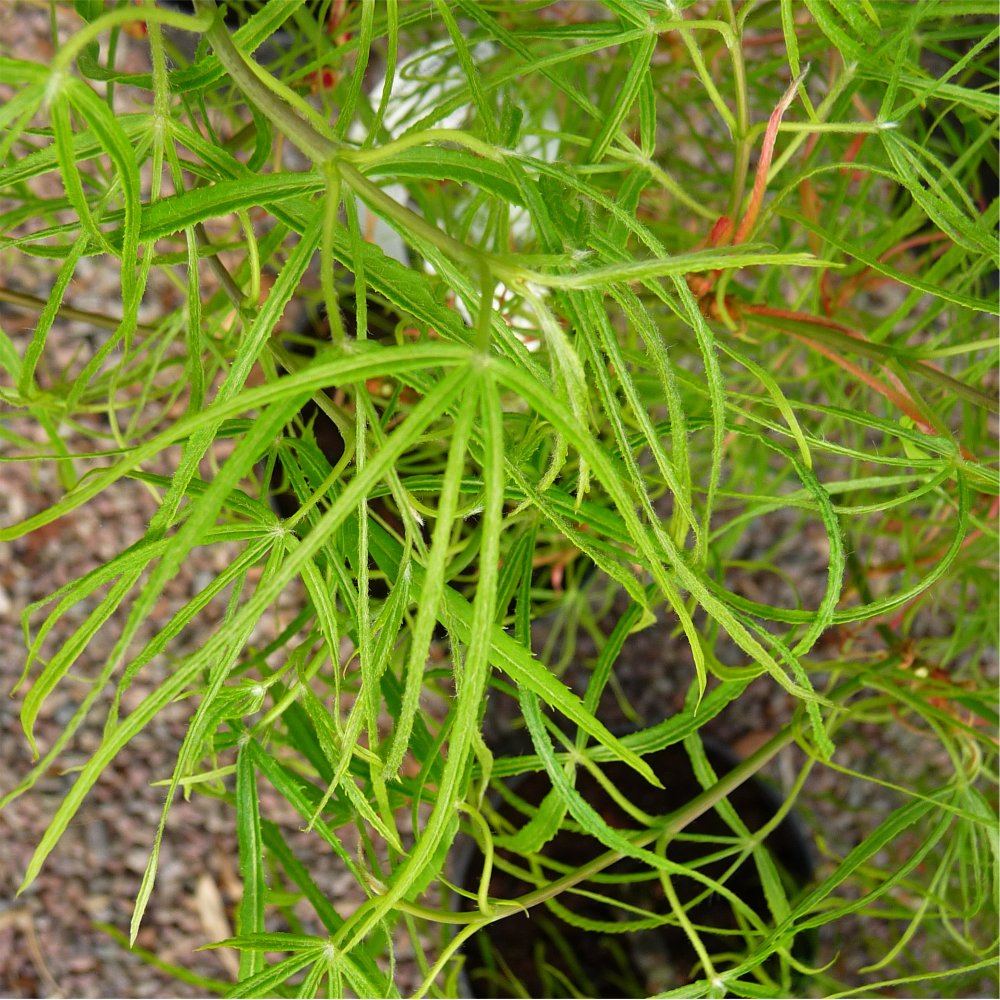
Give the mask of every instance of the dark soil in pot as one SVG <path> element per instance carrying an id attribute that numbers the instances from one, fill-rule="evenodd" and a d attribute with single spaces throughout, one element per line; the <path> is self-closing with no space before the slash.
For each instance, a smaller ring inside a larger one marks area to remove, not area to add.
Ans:
<path id="1" fill-rule="evenodd" d="M 673 917 L 659 879 L 638 863 L 625 860 L 580 887 L 593 895 L 565 891 L 555 900 L 560 909 L 542 905 L 489 924 L 466 944 L 464 952 L 466 982 L 473 997 L 647 996 L 681 986 L 699 976 L 698 957 L 684 930 Z M 702 792 L 684 747 L 676 744 L 646 758 L 667 788 L 655 789 L 624 764 L 606 764 L 603 774 L 636 806 L 652 816 L 672 813 Z M 671 884 L 716 965 L 716 972 L 735 965 L 746 948 L 739 921 L 729 901 L 690 877 L 673 876 Z M 732 863 L 732 857 L 704 860 L 722 851 L 734 832 L 714 809 L 692 822 L 668 847 L 666 857 L 719 880 Z M 792 894 L 812 878 L 811 850 L 794 816 L 789 815 L 764 840 Z M 727 799 L 751 832 L 769 823 L 781 805 L 780 796 L 762 782 L 753 778 L 732 792 Z M 543 850 L 544 856 L 564 870 L 574 871 L 606 850 L 591 836 L 563 829 Z M 748 857 L 724 884 L 757 914 L 765 926 L 772 923 L 756 863 Z M 575 781 L 578 791 L 612 826 L 633 828 L 637 825 L 590 774 L 580 768 Z M 505 861 L 518 866 L 519 859 L 498 848 L 489 893 L 495 899 L 514 899 L 535 887 L 512 872 L 501 870 Z M 668 918 L 658 927 L 621 933 L 596 932 L 569 921 L 612 923 L 639 919 L 630 905 Z M 512 780 L 509 791 L 531 805 L 540 803 L 552 786 L 543 771 Z M 731 770 L 739 760 L 723 747 L 706 744 L 707 758 L 718 775 Z M 484 859 L 474 847 L 464 868 L 464 888 L 475 894 Z M 505 800 L 496 809 L 516 830 L 526 822 L 524 812 Z M 799 960 L 809 960 L 815 942 L 799 937 L 793 952 Z M 475 901 L 463 898 L 460 907 L 475 910 Z"/>

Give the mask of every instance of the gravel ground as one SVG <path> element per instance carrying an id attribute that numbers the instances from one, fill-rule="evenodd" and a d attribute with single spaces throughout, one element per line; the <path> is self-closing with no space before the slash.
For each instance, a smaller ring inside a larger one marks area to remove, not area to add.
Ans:
<path id="1" fill-rule="evenodd" d="M 105 922 L 125 933 L 165 794 L 152 783 L 168 777 L 185 732 L 190 705 L 170 704 L 117 758 L 90 795 L 34 884 L 19 897 L 15 894 L 33 850 L 56 806 L 74 781 L 74 774 L 51 768 L 34 789 L 0 814 L 0 997 L 183 997 L 204 995 L 202 986 L 182 983 L 129 951 L 96 925 Z M 231 981 L 236 970 L 231 952 L 195 952 L 203 941 L 229 935 L 240 892 L 235 835 L 228 807 L 213 798 L 198 796 L 175 803 L 164 839 L 157 885 L 137 943 L 165 960 L 208 979 Z M 80 509 L 0 550 L 0 690 L 14 686 L 24 664 L 20 612 L 139 539 L 157 505 L 143 485 L 122 481 Z M 629 639 L 619 667 L 623 692 L 646 723 L 678 710 L 693 667 L 684 641 L 666 621 Z M 834 856 L 843 856 L 900 803 L 896 794 L 829 769 L 815 769 L 803 797 L 803 810 Z M 934 747 L 903 727 L 860 726 L 843 732 L 836 761 L 844 768 L 885 773 L 904 786 L 935 766 Z M 746 755 L 788 720 L 794 703 L 778 685 L 763 677 L 753 683 L 739 703 L 708 726 L 707 733 Z M 859 985 L 874 978 L 858 971 L 885 951 L 890 924 L 844 920 L 821 939 L 820 962 L 834 962 L 833 975 Z M 53 465 L 4 465 L 0 524 L 8 525 L 47 507 L 62 494 Z M 302 848 L 302 858 L 340 911 L 348 913 L 360 900 L 349 876 L 304 835 L 280 802 L 265 796 L 264 809 Z M 222 546 L 192 553 L 145 625 L 140 640 L 147 638 L 230 561 L 236 550 Z M 50 55 L 47 7 L 0 3 L 0 51 Z M 0 795 L 24 778 L 32 764 L 17 717 L 18 701 L 0 700 Z M 796 536 L 786 565 L 807 601 L 825 584 L 825 536 L 807 533 Z M 67 299 L 79 308 L 100 309 L 114 292 L 114 275 L 83 267 Z M 35 727 L 43 753 L 78 707 L 70 684 L 60 687 Z M 95 675 L 113 646 L 122 622 L 112 618 L 73 667 L 83 678 Z M 739 557 L 748 560 L 791 532 L 783 511 L 762 523 Z M 17 271 L 2 257 L 5 285 L 44 297 L 52 279 L 40 270 Z M 81 335 L 100 336 L 72 322 L 54 329 L 55 364 L 71 364 Z M 139 675 L 127 695 L 126 710 L 151 691 L 170 670 L 170 658 L 160 657 Z M 101 735 L 99 711 L 78 733 L 65 760 L 76 765 L 97 747 Z M 210 634 L 225 609 L 219 600 L 206 609 L 198 634 L 186 633 L 170 656 L 183 656 Z M 95 604 L 83 602 L 61 619 L 47 641 L 48 652 L 58 649 Z M 21 348 L 32 327 L 29 313 L 0 304 L 3 326 Z M 768 769 L 771 780 L 788 787 L 802 762 L 799 750 L 789 747 Z M 291 591 L 254 640 L 262 643 L 294 615 L 299 595 Z M 782 601 L 770 582 L 749 576 L 737 582 L 752 599 Z M 491 701 L 491 723 L 498 737 L 509 727 L 510 708 L 496 694 Z M 606 723 L 620 727 L 629 721 L 610 694 L 601 706 Z M 581 659 L 566 673 L 566 681 L 581 691 L 586 681 L 586 644 Z M 148 319 L 153 318 L 175 290 L 166 285 L 151 290 Z M 141 59 L 141 49 L 123 37 L 125 63 Z M 37 429 L 16 425 L 10 429 L 33 439 Z M 984 978 L 982 991 L 967 996 L 989 995 L 995 982 Z M 86 438 L 68 439 L 69 448 L 87 448 Z M 818 852 L 820 875 L 828 863 Z"/>

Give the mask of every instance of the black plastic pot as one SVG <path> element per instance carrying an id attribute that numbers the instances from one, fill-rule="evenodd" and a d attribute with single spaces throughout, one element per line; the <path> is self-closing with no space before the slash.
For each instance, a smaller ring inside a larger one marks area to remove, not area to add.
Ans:
<path id="1" fill-rule="evenodd" d="M 672 912 L 659 879 L 640 863 L 625 859 L 579 887 L 586 892 L 564 892 L 555 900 L 559 909 L 545 905 L 492 922 L 464 946 L 464 978 L 469 997 L 614 997 L 647 996 L 679 987 L 699 976 L 698 957 L 683 928 L 674 921 L 650 929 L 611 933 L 577 927 L 572 921 L 589 922 L 591 926 L 638 919 L 628 905 L 667 916 Z M 667 788 L 656 789 L 625 765 L 614 763 L 602 767 L 605 775 L 629 801 L 652 816 L 672 813 L 702 792 L 684 747 L 675 744 L 646 758 Z M 690 877 L 672 876 L 671 884 L 719 971 L 737 964 L 746 944 L 730 901 Z M 714 809 L 694 820 L 667 848 L 666 858 L 720 880 L 732 863 L 732 857 L 710 859 L 734 833 Z M 793 894 L 813 878 L 811 848 L 796 817 L 790 814 L 763 841 Z M 758 830 L 774 818 L 782 798 L 763 781 L 751 779 L 729 794 L 728 801 L 751 832 Z M 581 833 L 561 831 L 542 851 L 558 870 L 574 871 L 607 850 L 596 840 Z M 748 857 L 724 883 L 768 925 L 771 921 L 757 865 Z M 611 826 L 636 829 L 637 824 L 589 773 L 579 768 L 575 787 Z M 504 860 L 518 866 L 521 860 L 499 848 L 489 890 L 494 899 L 515 899 L 536 886 L 501 868 Z M 552 786 L 542 771 L 512 780 L 509 791 L 530 805 L 539 805 Z M 478 847 L 471 848 L 459 877 L 465 889 L 475 894 L 484 863 Z M 739 759 L 721 746 L 705 743 L 707 758 L 718 775 L 731 771 Z M 524 812 L 508 801 L 499 801 L 496 810 L 517 829 L 526 823 Z M 798 938 L 793 951 L 798 960 L 809 961 L 815 942 Z M 475 901 L 461 898 L 460 909 L 476 909 Z"/>

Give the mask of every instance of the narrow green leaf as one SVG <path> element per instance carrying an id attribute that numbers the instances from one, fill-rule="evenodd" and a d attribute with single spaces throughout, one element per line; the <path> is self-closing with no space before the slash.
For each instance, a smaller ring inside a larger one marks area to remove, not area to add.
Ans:
<path id="1" fill-rule="evenodd" d="M 270 121 L 251 103 L 249 107 L 254 127 L 254 149 L 246 165 L 248 171 L 257 174 L 271 156 L 273 147 L 273 136 Z"/>
<path id="2" fill-rule="evenodd" d="M 479 119 L 489 142 L 495 144 L 499 138 L 496 119 L 496 108 L 490 104 L 484 91 L 480 74 L 466 40 L 447 3 L 443 0 L 435 0 L 435 7 L 447 30 L 471 93 L 473 103 L 477 110 Z"/>
<path id="3" fill-rule="evenodd" d="M 22 726 L 34 757 L 39 755 L 34 736 L 34 724 L 47 698 L 64 677 L 89 642 L 114 613 L 118 611 L 125 596 L 131 589 L 139 577 L 141 570 L 135 568 L 118 579 L 107 594 L 74 632 L 70 640 L 62 645 L 33 683 L 22 704 L 20 716 Z"/>
<path id="4" fill-rule="evenodd" d="M 357 50 L 351 81 L 342 100 L 339 114 L 334 133 L 340 140 L 347 135 L 348 128 L 354 119 L 357 102 L 364 92 L 363 87 L 371 50 L 376 6 L 374 0 L 363 0 L 362 5 L 360 30 L 356 32 Z"/>
<path id="5" fill-rule="evenodd" d="M 33 62 L 2 56 L 0 60 L 0 78 L 10 83 L 28 83 L 43 84 L 47 83 L 50 77 L 49 67 Z"/>
<path id="6" fill-rule="evenodd" d="M 511 837 L 495 837 L 496 843 L 518 853 L 536 853 L 555 836 L 565 817 L 568 806 L 554 788 L 545 796 L 536 813 L 524 826 Z M 530 549 L 521 563 L 521 577 L 515 618 L 516 626 L 515 638 L 524 648 L 531 649 L 531 589 L 533 569 Z M 539 716 L 538 698 L 532 692 L 521 689 L 522 700 L 522 711 Z M 588 687 L 588 697 L 584 707 L 596 715 L 595 706 Z M 567 776 L 571 778 L 575 769 L 575 762 L 567 760 L 565 765 Z"/>
<path id="7" fill-rule="evenodd" d="M 634 47 L 627 74 L 613 107 L 605 113 L 600 129 L 591 142 L 585 154 L 586 162 L 597 163 L 601 161 L 631 109 L 644 83 L 649 77 L 649 64 L 656 47 L 657 35 L 651 30 Z"/>
<path id="8" fill-rule="evenodd" d="M 83 187 L 83 183 L 78 166 L 72 155 L 72 137 L 73 130 L 69 114 L 70 104 L 67 92 L 68 88 L 63 86 L 56 94 L 51 106 L 52 124 L 56 149 L 65 192 L 90 241 L 110 253 L 112 249 L 95 219 Z"/>
<path id="9" fill-rule="evenodd" d="M 200 975 L 181 965 L 165 961 L 153 952 L 135 945 L 130 945 L 128 937 L 113 925 L 95 920 L 93 927 L 106 934 L 151 967 L 159 969 L 179 981 L 190 984 L 199 990 L 199 995 L 208 994 L 223 996 L 233 985 L 229 980 L 213 979 Z"/>
<path id="10" fill-rule="evenodd" d="M 599 289 L 611 283 L 638 281 L 710 271 L 740 269 L 746 267 L 764 266 L 828 268 L 835 265 L 806 253 L 778 253 L 757 249 L 751 244 L 742 244 L 736 247 L 703 250 L 652 260 L 631 261 L 565 274 L 546 273 L 539 271 L 526 271 L 526 278 L 537 285 L 558 289 Z"/>
<path id="11" fill-rule="evenodd" d="M 194 770 L 197 760 L 204 752 L 206 743 L 222 718 L 227 715 L 225 701 L 219 697 L 224 684 L 252 631 L 246 623 L 231 628 L 241 598 L 246 574 L 241 574 L 230 594 L 222 631 L 228 640 L 222 655 L 214 657 L 207 670 L 208 678 L 201 701 L 187 730 L 173 769 L 151 852 L 136 899 L 130 927 L 130 941 L 135 942 L 153 888 L 158 867 L 159 854 L 169 812 L 182 778 Z M 117 714 L 122 696 L 143 663 L 142 656 L 129 665 L 119 683 L 105 726 L 105 741 L 120 728 Z M 263 692 L 246 708 L 251 713 L 259 708 Z M 145 700 L 158 712 L 153 694 Z M 115 650 L 109 659 L 112 666 L 116 661 Z M 197 653 L 192 659 L 197 663 Z M 242 691 L 233 693 L 242 696 Z"/>
<path id="12" fill-rule="evenodd" d="M 406 149 L 369 167 L 362 167 L 365 176 L 382 178 L 393 181 L 451 181 L 461 184 L 470 184 L 497 197 L 510 204 L 518 205 L 523 201 L 518 187 L 511 183 L 508 165 L 510 161 L 498 163 L 475 155 L 464 149 L 438 146 L 420 146 Z"/>
<path id="13" fill-rule="evenodd" d="M 109 108 L 90 88 L 76 80 L 70 80 L 66 90 L 67 98 L 92 128 L 102 148 L 116 167 L 116 179 L 121 188 L 124 202 L 124 220 L 122 228 L 122 289 L 125 317 L 130 313 L 130 300 L 135 296 L 136 288 L 134 269 L 138 261 L 138 250 L 141 219 L 141 185 L 134 149 Z"/>
<path id="14" fill-rule="evenodd" d="M 238 921 L 239 936 L 244 938 L 264 934 L 264 907 L 267 888 L 264 875 L 263 847 L 255 769 L 251 756 L 243 745 L 237 755 L 236 772 L 236 826 L 240 874 L 243 886 Z M 239 978 L 243 980 L 258 975 L 264 968 L 264 957 L 255 950 L 241 948 Z"/>
<path id="15" fill-rule="evenodd" d="M 325 939 L 318 936 L 285 932 L 269 932 L 259 931 L 238 934 L 232 937 L 203 946 L 206 951 L 221 948 L 237 948 L 242 951 L 255 952 L 314 952 L 325 945 Z"/>
<path id="16" fill-rule="evenodd" d="M 806 6 L 819 27 L 845 59 L 857 61 L 863 59 L 866 53 L 861 44 L 840 20 L 837 15 L 842 9 L 838 5 L 827 0 L 804 0 Z"/>
<path id="17" fill-rule="evenodd" d="M 262 820 L 261 826 L 262 838 L 270 857 L 280 865 L 284 872 L 302 891 L 326 929 L 332 934 L 339 929 L 343 921 L 327 896 L 318 886 L 304 865 L 296 857 L 287 843 L 280 828 L 270 820 Z"/>
<path id="18" fill-rule="evenodd" d="M 459 492 L 473 416 L 478 401 L 475 397 L 469 398 L 471 388 L 460 399 L 457 418 L 450 435 L 451 439 L 428 561 L 421 583 L 417 614 L 412 630 L 409 653 L 404 669 L 404 693 L 399 716 L 396 720 L 392 741 L 385 756 L 385 771 L 392 777 L 398 773 L 408 746 L 410 734 L 423 686 L 423 677 L 434 625 L 438 618 L 445 585 L 446 560 L 449 554 Z"/>
<path id="19" fill-rule="evenodd" d="M 929 159 L 930 155 L 924 150 L 920 153 L 893 131 L 884 130 L 878 134 L 889 158 L 899 175 L 902 184 L 935 224 L 957 243 L 970 251 L 988 256 L 995 263 L 1000 262 L 1000 252 L 992 231 L 971 216 L 976 206 L 966 205 L 964 211 L 951 199 L 939 180 L 943 168 L 939 164 L 933 171 L 921 162 L 921 157 Z M 962 187 L 953 182 L 951 186 L 961 198 L 969 198 Z"/>
<path id="20" fill-rule="evenodd" d="M 0 325 L 0 366 L 14 384 L 20 384 L 21 359 L 11 339 L 4 329 Z"/>
<path id="21" fill-rule="evenodd" d="M 845 857 L 839 863 L 836 870 L 797 903 L 789 918 L 776 928 L 775 934 L 781 933 L 793 920 L 797 931 L 823 925 L 831 919 L 828 911 L 820 915 L 806 916 L 819 900 L 828 900 L 834 888 L 848 881 L 857 869 L 899 836 L 903 830 L 915 826 L 922 817 L 932 812 L 937 804 L 933 797 L 916 799 L 895 811 Z M 929 836 L 923 838 L 911 856 L 897 866 L 887 878 L 879 881 L 869 893 L 845 902 L 838 907 L 839 915 L 862 910 L 873 900 L 885 895 L 920 863 L 952 823 L 952 818 L 946 813 L 940 814 L 934 829 Z M 951 789 L 938 793 L 940 797 L 952 795 Z"/>
<path id="22" fill-rule="evenodd" d="M 319 792 L 303 778 L 291 772 L 263 750 L 256 740 L 251 740 L 247 745 L 255 767 L 300 815 L 334 852 L 337 857 L 344 863 L 360 885 L 366 884 L 362 872 L 349 851 L 323 820 L 313 817 L 314 809 L 313 793 L 318 801 Z"/>
<path id="23" fill-rule="evenodd" d="M 329 762 L 336 770 L 326 791 L 313 810 L 312 819 L 318 817 L 332 794 L 339 791 L 350 804 L 353 812 L 370 825 L 395 850 L 402 854 L 406 852 L 396 830 L 376 813 L 371 804 L 354 783 L 353 777 L 346 773 L 351 761 L 357 735 L 349 730 L 343 734 L 338 732 L 334 719 L 311 691 L 306 687 L 302 691 L 301 699 L 313 723 L 321 746 Z"/>
<path id="24" fill-rule="evenodd" d="M 648 67 L 642 79 L 638 93 L 639 109 L 639 119 L 640 149 L 645 157 L 652 158 L 655 153 L 657 141 L 656 94 L 652 75 Z"/>
<path id="25" fill-rule="evenodd" d="M 278 989 L 286 983 L 293 975 L 322 958 L 324 946 L 318 946 L 305 951 L 298 952 L 283 960 L 263 969 L 259 974 L 240 981 L 226 996 L 233 998 L 275 996 Z"/>
<path id="26" fill-rule="evenodd" d="M 272 206 L 283 201 L 314 194 L 324 189 L 325 183 L 318 174 L 312 172 L 301 174 L 290 173 L 268 174 L 256 176 L 250 185 L 244 179 L 222 180 L 208 186 L 198 187 L 163 198 L 145 209 L 138 238 L 144 242 L 162 239 L 196 223 L 223 216 L 236 211 L 260 205 Z M 115 231 L 108 238 L 117 243 L 122 239 L 121 231 Z"/>

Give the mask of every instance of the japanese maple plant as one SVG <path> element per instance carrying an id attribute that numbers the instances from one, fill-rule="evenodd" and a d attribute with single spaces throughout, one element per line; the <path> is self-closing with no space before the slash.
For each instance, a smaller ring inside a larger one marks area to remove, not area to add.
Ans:
<path id="1" fill-rule="evenodd" d="M 207 794 L 231 803 L 243 894 L 234 911 L 237 982 L 198 981 L 199 989 L 236 996 L 457 996 L 466 947 L 489 926 L 520 913 L 561 912 L 585 875 L 553 869 L 545 847 L 566 830 L 594 840 L 597 875 L 624 859 L 667 902 L 625 913 L 619 928 L 680 926 L 698 958 L 661 996 L 969 995 L 996 969 L 997 32 L 993 2 L 562 0 L 331 0 L 187 5 L 76 0 L 71 33 L 53 16 L 54 56 L 0 59 L 9 96 L 0 108 L 0 253 L 48 275 L 44 299 L 0 287 L 0 299 L 33 314 L 27 335 L 0 333 L 2 460 L 56 465 L 64 495 L 0 530 L 5 541 L 39 530 L 127 480 L 152 493 L 158 506 L 142 539 L 24 613 L 24 675 L 14 695 L 36 760 L 2 801 L 29 794 L 96 712 L 104 733 L 56 811 L 23 878 L 29 886 L 101 775 L 167 704 L 186 698 L 190 722 L 164 795 L 129 933 L 134 940 L 155 890 L 161 836 L 177 794 Z M 597 707 L 618 686 L 628 637 L 657 623 L 684 638 L 683 700 L 625 732 L 606 723 Z M 795 886 L 731 807 L 733 791 L 781 758 L 789 766 L 782 814 L 794 808 L 813 836 L 816 876 Z M 650 757 L 676 743 L 688 754 L 702 794 L 652 815 L 625 799 L 614 822 L 576 787 L 622 765 L 658 788 Z M 765 683 L 790 694 L 790 709 L 724 777 L 711 768 L 698 733 Z M 677 868 L 667 848 L 706 809 L 729 824 L 714 856 L 756 866 L 767 901 L 754 911 L 721 876 Z M 346 913 L 267 811 L 278 797 L 356 885 Z M 887 804 L 858 843 L 841 843 L 822 824 L 826 778 Z M 226 545 L 225 568 L 167 620 L 155 618 L 158 600 L 194 550 Z M 736 927 L 721 949 L 671 888 L 684 875 L 731 902 Z M 120 298 L 98 314 L 74 308 L 69 283 L 87 257 L 120 274 Z M 54 692 L 74 684 L 79 706 L 56 740 L 35 745 L 34 724 Z M 552 786 L 540 805 L 520 804 L 521 836 L 496 805 L 522 774 L 545 774 Z M 539 655 L 532 634 L 570 601 L 580 610 L 556 655 Z M 782 555 L 808 535 L 823 539 L 819 586 L 808 586 Z M 489 739 L 488 712 L 503 697 L 517 706 L 508 727 L 527 734 L 520 752 Z M 59 372 L 48 363 L 72 320 L 101 332 Z M 581 691 L 561 675 L 585 635 L 596 647 Z M 96 633 L 117 628 L 112 655 L 74 675 Z M 491 891 L 494 864 L 533 886 L 512 899 Z M 323 338 L 303 349 L 289 316 L 322 320 Z M 861 768 L 837 749 L 862 732 L 876 748 Z M 147 55 L 147 72 L 115 61 L 124 35 Z M 478 844 L 481 869 L 458 885 L 461 844 Z M 178 293 L 150 320 L 150 287 L 161 278 Z M 261 641 L 272 607 L 292 593 L 298 605 Z M 870 931 L 877 940 L 863 969 L 844 959 Z M 156 680 L 142 700 L 122 701 L 139 675 Z M 68 642 L 47 641 L 56 623 L 76 615 Z M 561 982 L 559 995 L 592 995 L 587 981 Z M 771 532 L 748 564 L 743 542 Z M 222 620 L 202 619 L 213 599 L 225 599 Z M 808 958 L 794 944 L 806 934 L 820 943 Z M 774 586 L 743 588 L 748 571 Z"/>

